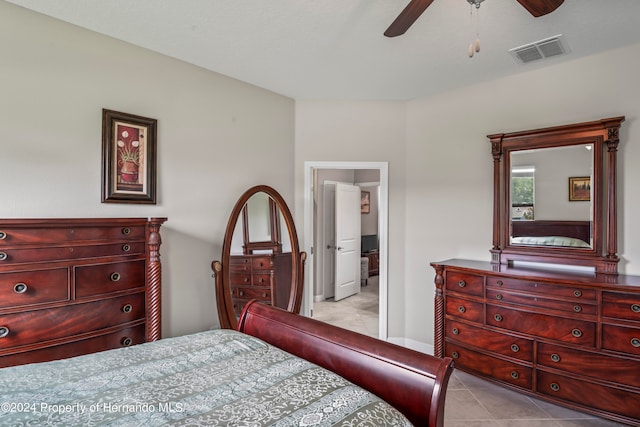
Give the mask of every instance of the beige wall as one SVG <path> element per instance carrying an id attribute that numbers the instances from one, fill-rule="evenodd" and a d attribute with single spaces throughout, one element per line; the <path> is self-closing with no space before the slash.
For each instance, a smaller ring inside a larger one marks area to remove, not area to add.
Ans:
<path id="1" fill-rule="evenodd" d="M 162 230 L 163 288 L 163 336 L 173 336 L 205 329 L 218 324 L 210 262 L 219 258 L 228 216 L 239 196 L 252 184 L 267 184 L 277 188 L 288 202 L 293 203 L 294 102 L 289 98 L 37 14 L 0 1 L 0 182 L 0 218 L 21 217 L 70 217 L 165 216 L 169 218 Z M 158 119 L 158 204 L 154 205 L 101 204 L 101 108 L 106 108 Z"/>

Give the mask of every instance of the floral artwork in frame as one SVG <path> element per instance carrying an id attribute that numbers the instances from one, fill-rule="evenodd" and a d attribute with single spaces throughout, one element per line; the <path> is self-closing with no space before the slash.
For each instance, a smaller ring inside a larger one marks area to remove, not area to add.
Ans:
<path id="1" fill-rule="evenodd" d="M 368 191 L 361 191 L 361 214 L 369 214 L 370 212 L 370 192 Z"/>
<path id="2" fill-rule="evenodd" d="M 569 177 L 569 201 L 590 201 L 591 197 L 591 179 L 588 175 L 587 177 Z"/>
<path id="3" fill-rule="evenodd" d="M 157 120 L 111 110 L 103 109 L 102 120 L 103 156 L 102 173 L 102 185 L 103 189 L 102 202 L 156 204 L 156 138 Z"/>

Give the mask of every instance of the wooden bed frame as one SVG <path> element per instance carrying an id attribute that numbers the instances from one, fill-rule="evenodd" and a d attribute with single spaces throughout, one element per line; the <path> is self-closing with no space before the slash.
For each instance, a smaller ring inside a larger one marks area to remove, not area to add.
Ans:
<path id="1" fill-rule="evenodd" d="M 515 220 L 511 221 L 512 237 L 529 237 L 560 236 L 576 238 L 588 243 L 591 241 L 591 221 L 558 221 L 536 220 L 532 221 L 526 220 Z"/>
<path id="2" fill-rule="evenodd" d="M 337 327 L 309 318 L 259 303 L 255 300 L 246 304 L 236 328 L 241 332 L 251 335 L 279 348 L 334 372 L 353 383 L 373 393 L 393 406 L 406 416 L 416 426 L 440 427 L 444 426 L 444 406 L 447 385 L 453 369 L 452 359 L 447 357 L 441 359 Z"/>

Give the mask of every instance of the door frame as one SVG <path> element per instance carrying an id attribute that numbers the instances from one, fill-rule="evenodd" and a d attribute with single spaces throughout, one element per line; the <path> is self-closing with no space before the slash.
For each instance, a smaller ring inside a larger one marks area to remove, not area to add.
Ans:
<path id="1" fill-rule="evenodd" d="M 315 218 L 313 209 L 314 181 L 314 171 L 318 169 L 352 169 L 356 170 L 369 169 L 379 171 L 379 198 L 378 227 L 380 264 L 379 269 L 379 338 L 387 341 L 388 333 L 388 211 L 389 207 L 388 194 L 389 190 L 388 179 L 388 162 L 360 162 L 338 161 L 304 161 L 304 217 L 302 243 L 303 250 L 307 252 L 308 258 L 305 267 L 305 280 L 302 313 L 306 316 L 310 316 L 313 306 L 314 292 L 313 288 L 314 268 L 314 228 Z"/>

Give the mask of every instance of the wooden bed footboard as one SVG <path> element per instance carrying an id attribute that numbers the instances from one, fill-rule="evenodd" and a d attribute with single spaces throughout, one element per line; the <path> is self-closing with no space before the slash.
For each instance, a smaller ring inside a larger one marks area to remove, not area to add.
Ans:
<path id="1" fill-rule="evenodd" d="M 415 351 L 263 304 L 251 300 L 245 307 L 241 315 L 237 330 L 256 337 L 279 348 L 334 372 L 383 399 L 404 414 L 410 422 L 417 426 L 442 427 L 444 423 L 444 404 L 447 385 L 453 369 L 452 358 L 442 359 Z"/>

